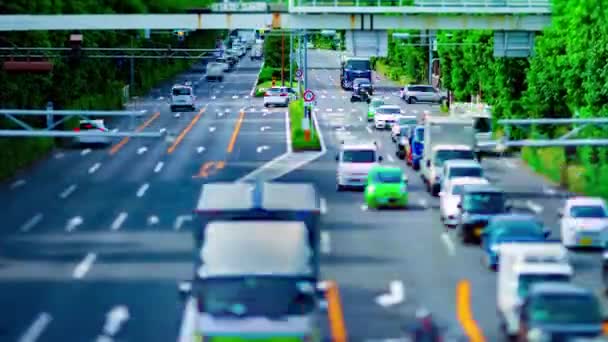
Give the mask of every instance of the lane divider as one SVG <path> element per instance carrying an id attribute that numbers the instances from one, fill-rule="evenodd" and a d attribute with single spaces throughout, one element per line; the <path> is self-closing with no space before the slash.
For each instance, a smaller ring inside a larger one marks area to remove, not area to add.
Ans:
<path id="1" fill-rule="evenodd" d="M 224 168 L 225 166 L 225 162 L 223 161 L 213 161 L 209 162 L 205 162 L 201 167 L 197 175 L 192 176 L 192 178 L 206 178 L 210 176 L 211 174 L 216 173 L 213 171 L 218 171 Z"/>
<path id="2" fill-rule="evenodd" d="M 160 116 L 160 112 L 155 112 L 150 118 L 141 125 L 137 127 L 136 132 L 138 133 L 145 129 L 148 126 L 155 120 Z M 110 156 L 115 154 L 126 144 L 127 144 L 130 139 L 130 137 L 124 137 L 120 142 L 113 146 L 109 152 Z"/>
<path id="3" fill-rule="evenodd" d="M 245 111 L 241 109 L 239 116 L 229 143 L 227 150 L 228 153 L 232 153 L 233 150 L 236 142 L 237 137 L 239 133 L 242 123 L 244 119 Z"/>
<path id="4" fill-rule="evenodd" d="M 198 121 L 202 115 L 205 111 L 205 108 L 201 108 L 201 109 L 188 125 L 178 136 L 172 145 L 168 148 L 167 152 L 168 154 L 172 154 L 176 148 L 181 142 Z"/>
<path id="5" fill-rule="evenodd" d="M 332 342 L 346 342 L 348 339 L 344 320 L 342 307 L 339 292 L 338 285 L 333 281 L 328 281 L 327 284 L 328 285 L 325 294 L 328 306 L 328 316 L 332 338 Z"/>
<path id="6" fill-rule="evenodd" d="M 457 317 L 465 333 L 471 342 L 485 342 L 486 340 L 481 330 L 473 317 L 470 302 L 470 284 L 467 280 L 462 280 L 457 284 L 456 293 L 456 303 Z"/>

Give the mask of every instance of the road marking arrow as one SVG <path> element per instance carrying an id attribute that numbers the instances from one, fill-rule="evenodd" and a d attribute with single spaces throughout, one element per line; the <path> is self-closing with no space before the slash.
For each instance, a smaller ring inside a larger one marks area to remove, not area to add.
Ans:
<path id="1" fill-rule="evenodd" d="M 272 128 L 269 126 L 264 126 L 259 129 L 263 132 Z"/>
<path id="2" fill-rule="evenodd" d="M 265 150 L 271 149 L 270 148 L 270 147 L 266 145 L 262 146 L 259 146 L 256 151 L 258 152 L 256 153 L 260 153 L 264 151 Z"/>
<path id="3" fill-rule="evenodd" d="M 381 306 L 386 307 L 392 306 L 401 303 L 405 298 L 405 293 L 403 283 L 395 280 L 390 283 L 389 288 L 390 293 L 383 294 L 377 297 L 376 298 L 376 303 Z"/>

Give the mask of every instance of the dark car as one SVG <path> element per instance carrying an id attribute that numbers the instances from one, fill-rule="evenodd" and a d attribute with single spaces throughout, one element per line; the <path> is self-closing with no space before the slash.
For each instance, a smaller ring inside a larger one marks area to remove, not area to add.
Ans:
<path id="1" fill-rule="evenodd" d="M 461 212 L 458 224 L 456 228 L 459 237 L 463 243 L 474 242 L 480 242 L 482 233 L 492 217 L 510 212 L 511 207 L 507 200 L 507 196 L 503 190 L 488 184 L 476 184 L 474 185 L 465 185 L 463 188 L 462 199 L 458 206 Z"/>
<path id="2" fill-rule="evenodd" d="M 353 83 L 353 91 L 351 97 L 351 102 L 360 101 L 365 101 L 369 103 L 371 101 L 370 96 L 373 95 L 373 88 L 372 84 L 369 79 L 361 78 L 356 78 Z"/>
<path id="3" fill-rule="evenodd" d="M 570 283 L 558 282 L 540 282 L 532 285 L 519 310 L 519 341 L 572 341 L 577 338 L 593 338 L 603 335 L 602 324 L 604 320 L 600 303 L 592 291 Z"/>

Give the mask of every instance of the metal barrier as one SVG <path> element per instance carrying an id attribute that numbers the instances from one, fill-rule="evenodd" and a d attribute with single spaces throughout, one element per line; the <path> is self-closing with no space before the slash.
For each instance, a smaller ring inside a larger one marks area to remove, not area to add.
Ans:
<path id="1" fill-rule="evenodd" d="M 516 8 L 550 8 L 551 5 L 549 0 L 415 0 L 414 6 L 429 7 L 493 7 Z"/>
<path id="2" fill-rule="evenodd" d="M 290 12 L 298 12 L 298 8 L 325 8 L 329 7 L 338 8 L 349 8 L 368 7 L 381 8 L 385 11 L 389 12 L 410 13 L 430 13 L 440 8 L 442 13 L 463 13 L 463 10 L 467 10 L 471 13 L 487 14 L 496 13 L 506 14 L 510 13 L 514 14 L 525 13 L 533 14 L 546 13 L 550 13 L 551 9 L 551 5 L 549 0 L 415 0 L 413 3 L 409 0 L 290 0 Z"/>

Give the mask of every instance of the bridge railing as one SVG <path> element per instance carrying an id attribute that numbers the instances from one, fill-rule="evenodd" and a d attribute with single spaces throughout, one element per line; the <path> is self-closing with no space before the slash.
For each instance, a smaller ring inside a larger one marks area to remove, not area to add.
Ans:
<path id="1" fill-rule="evenodd" d="M 550 0 L 415 0 L 414 6 L 427 7 L 484 7 L 523 8 L 550 8 Z"/>
<path id="2" fill-rule="evenodd" d="M 418 14 L 441 13 L 470 14 L 474 13 L 485 14 L 550 14 L 551 10 L 550 0 L 289 0 L 289 12 L 329 13 L 333 12 L 356 13 L 391 13 Z"/>

